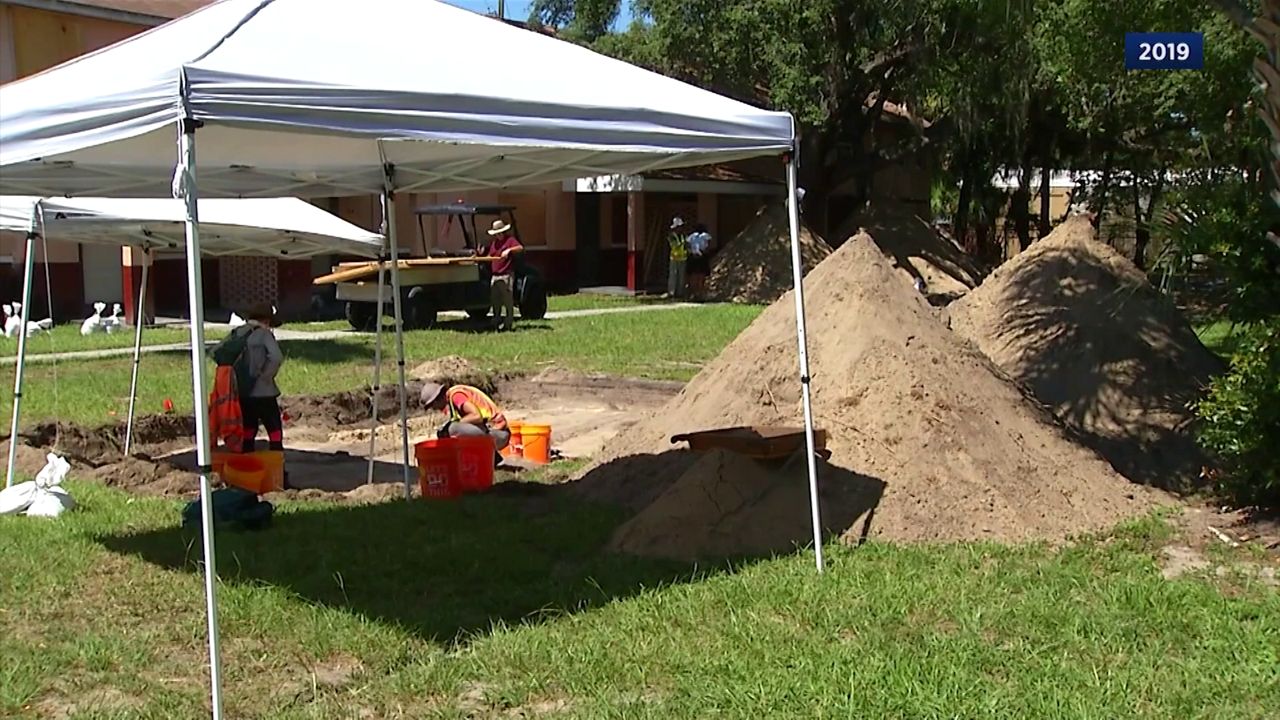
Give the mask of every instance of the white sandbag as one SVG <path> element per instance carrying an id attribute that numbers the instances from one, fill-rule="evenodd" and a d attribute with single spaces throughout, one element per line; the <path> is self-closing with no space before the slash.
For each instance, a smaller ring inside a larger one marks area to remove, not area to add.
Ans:
<path id="1" fill-rule="evenodd" d="M 46 456 L 47 464 L 37 475 L 35 480 L 37 485 L 42 488 L 49 488 L 59 486 L 70 470 L 69 462 L 54 453 L 50 453 Z"/>
<path id="2" fill-rule="evenodd" d="M 38 489 L 37 484 L 33 481 L 26 481 L 0 491 L 0 515 L 17 514 L 27 509 L 33 500 Z"/>
<path id="3" fill-rule="evenodd" d="M 63 512 L 75 508 L 75 500 L 60 485 L 70 470 L 70 465 L 65 459 L 53 453 L 48 453 L 46 466 L 38 474 L 34 482 L 35 490 L 26 509 L 25 515 L 39 517 L 59 517 Z"/>
<path id="4" fill-rule="evenodd" d="M 75 501 L 66 491 L 60 488 L 52 488 L 45 490 L 41 490 L 26 510 L 25 514 L 34 517 L 57 517 L 66 511 L 74 509 Z"/>

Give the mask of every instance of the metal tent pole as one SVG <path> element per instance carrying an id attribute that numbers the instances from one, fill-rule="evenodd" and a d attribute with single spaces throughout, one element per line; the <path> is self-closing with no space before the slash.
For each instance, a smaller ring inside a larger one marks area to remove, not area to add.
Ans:
<path id="1" fill-rule="evenodd" d="M 211 441 L 205 371 L 204 312 L 198 213 L 198 189 L 196 183 L 196 149 L 195 134 L 198 124 L 194 119 L 184 118 L 181 125 L 179 166 L 173 189 L 175 197 L 185 201 L 185 229 L 188 291 L 191 316 L 190 327 L 193 405 L 195 410 L 197 461 L 200 481 L 201 521 L 210 670 L 212 716 L 214 720 L 222 720 L 221 662 L 216 594 L 217 579 L 210 477 L 211 473 Z"/>
<path id="2" fill-rule="evenodd" d="M 35 241 L 37 234 L 34 228 L 27 233 L 26 254 L 24 265 L 24 279 L 18 341 L 18 353 L 14 384 L 12 418 L 5 488 L 12 486 L 16 469 L 16 461 L 22 392 L 24 379 L 27 339 L 27 325 L 29 321 L 36 246 Z M 40 213 L 38 206 L 33 213 Z"/>
<path id="3" fill-rule="evenodd" d="M 807 349 L 806 322 L 803 289 L 803 269 L 800 242 L 797 166 L 794 156 L 789 156 L 785 159 L 788 194 L 787 203 L 789 219 L 797 332 L 798 353 L 807 454 L 807 462 L 816 569 L 821 574 L 824 570 L 823 542 L 817 476 L 817 461 L 811 395 L 811 381 Z"/>
<path id="4" fill-rule="evenodd" d="M 408 430 L 405 357 L 403 333 L 404 329 L 399 268 L 398 240 L 395 197 L 393 187 L 394 169 L 388 163 L 386 188 L 383 194 L 383 199 L 387 220 L 387 240 L 390 249 L 391 261 L 392 298 L 396 327 L 397 361 L 398 369 L 398 396 L 400 411 L 402 450 L 402 466 L 405 498 L 410 499 L 412 492 L 412 482 Z"/>
<path id="5" fill-rule="evenodd" d="M 150 249 L 144 251 L 144 262 L 138 299 L 138 305 L 135 317 L 135 337 L 133 362 L 126 433 L 124 447 L 124 454 L 128 456 L 131 450 L 136 404 L 142 334 L 145 323 L 145 303 L 151 257 Z"/>
<path id="6" fill-rule="evenodd" d="M 386 270 L 386 257 L 379 257 L 379 270 L 377 278 L 377 302 L 374 316 L 376 325 L 375 336 L 375 362 L 373 384 L 372 409 L 373 425 L 371 432 L 366 484 L 372 484 L 374 480 L 376 441 L 376 435 L 379 425 L 379 395 L 381 387 L 381 372 L 383 345 L 383 324 L 382 320 L 384 297 L 384 286 Z M 386 235 L 386 228 L 384 223 L 384 238 Z"/>

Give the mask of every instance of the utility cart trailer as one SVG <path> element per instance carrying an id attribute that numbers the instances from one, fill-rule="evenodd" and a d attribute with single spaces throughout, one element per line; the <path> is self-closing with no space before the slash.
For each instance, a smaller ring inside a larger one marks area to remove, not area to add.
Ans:
<path id="1" fill-rule="evenodd" d="M 426 218 L 446 216 L 449 229 L 456 220 L 462 232 L 466 249 L 459 251 L 428 250 L 428 257 L 402 258 L 399 263 L 403 315 L 406 329 L 427 329 L 433 327 L 441 311 L 464 311 L 473 319 L 484 319 L 490 312 L 490 264 L 495 258 L 478 256 L 488 239 L 477 231 L 476 218 L 500 218 L 509 223 L 519 238 L 513 205 L 478 205 L 459 203 L 421 207 L 415 211 L 424 238 Z M 379 317 L 390 312 L 392 293 L 388 273 L 384 273 L 383 306 L 381 313 L 377 310 L 378 292 L 377 281 L 381 262 L 344 262 L 334 267 L 332 273 L 315 279 L 314 285 L 336 284 L 336 300 L 345 302 L 346 318 L 353 328 L 364 331 L 374 330 Z M 526 263 L 521 254 L 515 260 L 515 299 L 521 318 L 537 320 L 545 317 L 547 306 L 546 289 L 540 274 Z"/>

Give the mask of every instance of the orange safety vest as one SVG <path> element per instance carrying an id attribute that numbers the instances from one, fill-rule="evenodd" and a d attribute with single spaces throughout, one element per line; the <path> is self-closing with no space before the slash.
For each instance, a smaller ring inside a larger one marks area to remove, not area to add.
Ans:
<path id="1" fill-rule="evenodd" d="M 216 367 L 213 388 L 209 398 L 209 420 L 211 436 L 217 441 L 221 441 L 228 451 L 238 453 L 242 451 L 245 432 L 242 410 L 233 367 L 229 365 Z"/>
<path id="2" fill-rule="evenodd" d="M 450 414 L 453 421 L 461 420 L 461 403 L 456 403 L 456 396 L 461 395 L 476 407 L 491 429 L 499 430 L 507 428 L 507 423 L 505 417 L 493 400 L 477 388 L 464 385 L 456 385 L 448 389 L 447 395 Z"/>

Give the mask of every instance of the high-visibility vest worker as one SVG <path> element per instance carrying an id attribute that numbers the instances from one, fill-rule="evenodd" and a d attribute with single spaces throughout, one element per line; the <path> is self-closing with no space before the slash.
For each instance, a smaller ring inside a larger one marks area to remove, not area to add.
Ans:
<path id="1" fill-rule="evenodd" d="M 461 420 L 465 414 L 465 404 L 471 403 L 490 429 L 501 430 L 508 426 L 504 415 L 494 401 L 482 391 L 474 387 L 465 385 L 456 385 L 449 388 L 445 393 L 448 404 L 448 409 L 451 419 L 456 422 Z"/>

